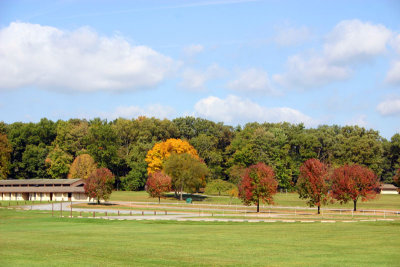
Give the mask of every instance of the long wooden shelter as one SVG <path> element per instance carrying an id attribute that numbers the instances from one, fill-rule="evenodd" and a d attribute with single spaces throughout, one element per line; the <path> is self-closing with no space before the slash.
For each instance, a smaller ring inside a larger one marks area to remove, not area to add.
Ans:
<path id="1" fill-rule="evenodd" d="M 20 179 L 16 180 L 0 180 L 0 200 L 22 200 L 45 201 L 88 201 L 89 199 L 84 190 L 85 181 L 82 179 Z"/>

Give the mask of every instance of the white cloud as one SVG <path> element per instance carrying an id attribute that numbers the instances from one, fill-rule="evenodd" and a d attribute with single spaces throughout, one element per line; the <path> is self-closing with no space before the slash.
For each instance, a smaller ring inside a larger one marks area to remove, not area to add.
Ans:
<path id="1" fill-rule="evenodd" d="M 323 86 L 327 84 L 349 78 L 352 73 L 351 65 L 362 62 L 364 60 L 370 59 L 386 51 L 386 47 L 392 37 L 392 32 L 384 26 L 379 24 L 377 25 L 357 20 L 345 20 L 337 24 L 332 31 L 328 34 L 322 51 L 316 53 L 310 57 L 303 55 L 296 55 L 289 57 L 287 64 L 287 73 L 275 75 L 274 79 L 282 85 L 291 88 L 313 88 Z"/>
<path id="2" fill-rule="evenodd" d="M 225 74 L 225 70 L 220 67 L 220 66 L 216 64 L 211 64 L 206 70 L 202 71 L 191 68 L 184 69 L 181 75 L 182 80 L 179 84 L 180 87 L 194 91 L 200 91 L 205 90 L 205 86 L 208 81 L 214 79 L 218 78 L 224 75 Z"/>
<path id="3" fill-rule="evenodd" d="M 298 28 L 294 27 L 287 27 L 277 28 L 277 34 L 274 39 L 274 40 L 278 45 L 285 46 L 294 46 L 303 43 L 311 38 L 311 32 L 308 27 L 303 26 Z"/>
<path id="4" fill-rule="evenodd" d="M 103 112 L 99 115 L 108 119 L 115 119 L 120 117 L 129 119 L 138 117 L 139 116 L 154 117 L 162 119 L 172 117 L 176 112 L 172 107 L 155 104 L 156 105 L 150 105 L 144 108 L 136 106 L 121 106 L 117 107 L 114 111 L 110 112 Z"/>
<path id="5" fill-rule="evenodd" d="M 391 42 L 392 47 L 396 50 L 399 55 L 400 55 L 400 34 L 399 34 L 393 38 Z"/>
<path id="6" fill-rule="evenodd" d="M 195 104 L 195 114 L 215 121 L 222 121 L 226 123 L 243 123 L 255 121 L 262 122 L 280 122 L 285 121 L 293 123 L 303 123 L 308 126 L 313 126 L 317 125 L 317 121 L 295 109 L 284 107 L 280 107 L 270 108 L 261 106 L 247 99 L 242 99 L 233 95 L 229 95 L 227 98 L 223 99 L 213 96 L 202 99 Z"/>
<path id="7" fill-rule="evenodd" d="M 282 85 L 286 87 L 293 88 L 310 88 L 323 86 L 327 84 L 332 82 L 346 79 L 350 76 L 351 72 L 350 68 L 334 65 L 327 62 L 325 58 L 319 57 L 311 57 L 310 59 L 306 60 L 299 56 L 293 56 L 288 59 L 287 66 L 287 72 L 284 74 L 274 75 L 273 77 L 275 81 Z"/>
<path id="8" fill-rule="evenodd" d="M 167 78 L 171 72 L 177 67 L 177 63 L 170 58 L 161 54 L 146 46 L 133 46 L 120 36 L 106 37 L 100 36 L 89 28 L 82 28 L 69 32 L 52 27 L 26 23 L 15 22 L 0 30 L 0 89 L 8 89 L 31 86 L 53 90 L 57 89 L 67 91 L 84 91 L 88 92 L 100 90 L 109 91 L 136 90 L 155 87 Z"/>
<path id="9" fill-rule="evenodd" d="M 386 82 L 397 85 L 400 85 L 400 60 L 392 62 L 392 63 L 391 67 L 387 74 L 386 78 Z"/>
<path id="10" fill-rule="evenodd" d="M 228 82 L 227 87 L 232 90 L 245 92 L 252 93 L 270 93 L 274 94 L 277 92 L 272 88 L 268 74 L 266 71 L 259 69 L 251 68 L 246 70 L 245 70 L 238 73 L 238 76 L 235 80 Z"/>
<path id="11" fill-rule="evenodd" d="M 381 115 L 385 116 L 396 115 L 400 114 L 400 98 L 391 98 L 393 99 L 389 99 L 385 100 L 378 104 L 377 109 L 377 110 Z"/>
<path id="12" fill-rule="evenodd" d="M 375 25 L 368 22 L 363 22 L 359 20 L 345 20 L 337 24 L 333 30 L 327 37 L 327 41 L 324 47 L 324 52 L 328 60 L 332 62 L 351 62 L 370 58 L 386 51 L 386 47 L 392 36 L 392 32 L 384 26 L 379 24 Z"/>
<path id="13" fill-rule="evenodd" d="M 188 46 L 183 49 L 185 56 L 190 57 L 191 57 L 200 53 L 204 51 L 204 47 L 202 45 L 198 44 L 194 44 L 189 46 Z"/>
<path id="14" fill-rule="evenodd" d="M 368 126 L 367 117 L 366 115 L 360 115 L 355 117 L 354 117 L 350 120 L 345 123 L 347 125 L 354 125 L 362 127 L 366 127 Z"/>

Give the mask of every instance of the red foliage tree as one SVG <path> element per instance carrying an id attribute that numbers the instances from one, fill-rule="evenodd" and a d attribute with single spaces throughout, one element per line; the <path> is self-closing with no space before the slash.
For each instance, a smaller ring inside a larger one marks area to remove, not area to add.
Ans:
<path id="1" fill-rule="evenodd" d="M 150 174 L 148 179 L 146 183 L 146 190 L 151 197 L 158 197 L 160 204 L 160 199 L 163 195 L 164 192 L 168 192 L 170 191 L 172 186 L 171 179 L 170 177 L 160 172 L 156 172 Z"/>
<path id="2" fill-rule="evenodd" d="M 400 185 L 400 169 L 397 169 L 397 170 L 394 177 L 393 176 L 393 180 L 399 187 Z"/>
<path id="3" fill-rule="evenodd" d="M 114 180 L 114 176 L 109 169 L 105 168 L 100 168 L 93 171 L 89 177 L 85 182 L 86 182 L 84 186 L 85 192 L 90 198 L 97 199 L 97 203 L 100 204 L 100 199 L 108 200 L 112 192 Z"/>
<path id="4" fill-rule="evenodd" d="M 277 191 L 278 182 L 275 178 L 275 175 L 273 169 L 263 163 L 259 163 L 246 168 L 241 182 L 239 186 L 239 197 L 241 198 L 245 205 L 250 205 L 253 203 L 257 205 L 257 212 L 259 212 L 259 206 L 260 200 L 264 203 L 273 204 L 273 196 Z"/>
<path id="5" fill-rule="evenodd" d="M 345 165 L 334 170 L 334 171 L 331 177 L 331 193 L 333 198 L 337 200 L 341 203 L 346 203 L 351 200 L 353 201 L 354 205 L 354 211 L 356 211 L 357 200 L 361 197 L 362 201 L 364 201 L 375 198 L 380 185 L 378 177 L 376 176 L 374 172 L 367 168 L 359 165 Z"/>
<path id="6" fill-rule="evenodd" d="M 328 200 L 329 182 L 328 167 L 323 163 L 322 163 L 317 159 L 310 159 L 305 161 L 300 168 L 300 174 L 299 178 L 297 182 L 297 188 L 300 198 L 304 199 L 308 199 L 307 203 L 310 207 L 317 206 L 318 208 L 318 214 L 320 214 L 320 210 L 321 204 L 326 204 L 327 200 Z"/>

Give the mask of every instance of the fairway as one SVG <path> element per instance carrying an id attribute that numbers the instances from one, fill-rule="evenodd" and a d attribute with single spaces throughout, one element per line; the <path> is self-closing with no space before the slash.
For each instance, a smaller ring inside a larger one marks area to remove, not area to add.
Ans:
<path id="1" fill-rule="evenodd" d="M 51 218 L 47 212 L 0 209 L 0 266 L 86 266 L 90 265 L 125 266 L 158 266 L 163 265 L 230 266 L 241 265 L 266 266 L 397 266 L 400 259 L 398 252 L 400 240 L 400 222 L 365 222 L 324 224 L 319 223 L 228 223 L 137 221 L 115 221 L 88 219 Z"/>

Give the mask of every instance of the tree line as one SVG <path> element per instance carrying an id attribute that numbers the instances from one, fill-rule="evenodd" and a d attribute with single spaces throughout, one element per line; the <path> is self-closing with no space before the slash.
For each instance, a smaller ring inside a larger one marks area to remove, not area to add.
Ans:
<path id="1" fill-rule="evenodd" d="M 187 140 L 208 168 L 207 183 L 218 179 L 238 184 L 246 168 L 260 162 L 272 167 L 278 183 L 278 188 L 293 190 L 300 175 L 300 165 L 308 159 L 315 158 L 333 168 L 347 164 L 356 164 L 370 168 L 384 183 L 392 183 L 394 175 L 399 167 L 400 145 L 400 134 L 396 133 L 388 140 L 380 136 L 378 131 L 356 126 L 323 125 L 316 128 L 305 128 L 303 124 L 277 123 L 249 123 L 243 126 L 234 127 L 200 118 L 188 117 L 177 118 L 173 120 L 140 117 L 130 120 L 121 118 L 111 121 L 96 118 L 91 120 L 73 119 L 66 121 L 60 120 L 55 122 L 44 118 L 37 123 L 27 123 L 17 122 L 9 124 L 0 122 L 0 178 L 24 179 L 37 178 L 67 178 L 74 161 L 81 155 L 90 155 L 97 167 L 110 169 L 115 177 L 114 187 L 123 190 L 143 190 L 148 177 L 148 163 L 146 159 L 147 154 L 156 144 L 171 139 Z"/>

